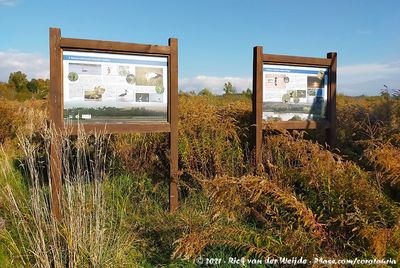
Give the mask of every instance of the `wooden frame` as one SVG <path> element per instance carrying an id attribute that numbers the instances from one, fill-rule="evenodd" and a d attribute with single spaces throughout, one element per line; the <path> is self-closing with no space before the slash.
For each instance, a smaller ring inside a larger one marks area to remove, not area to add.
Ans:
<path id="1" fill-rule="evenodd" d="M 167 132 L 170 138 L 170 192 L 169 197 L 170 207 L 170 211 L 176 210 L 178 203 L 178 191 L 177 187 L 178 175 L 178 40 L 170 37 L 168 46 L 149 45 L 107 41 L 66 38 L 61 36 L 61 30 L 58 28 L 49 28 L 50 50 L 50 83 L 49 112 L 50 120 L 56 129 L 60 134 L 64 130 L 63 107 L 63 70 L 62 61 L 63 51 L 98 52 L 128 55 L 160 56 L 167 57 L 168 75 L 168 87 L 167 122 L 140 122 L 117 124 L 83 124 L 82 128 L 87 132 L 128 133 Z M 51 184 L 52 188 L 51 197 L 51 204 L 52 210 L 56 218 L 61 219 L 61 210 L 60 197 L 62 193 L 62 172 L 61 145 L 60 137 L 54 137 L 51 147 L 50 160 Z M 72 126 L 71 134 L 76 134 L 78 130 L 76 126 Z"/>
<path id="2" fill-rule="evenodd" d="M 263 102 L 263 65 L 268 64 L 288 66 L 317 67 L 328 68 L 329 71 L 328 76 L 326 119 L 317 121 L 312 120 L 306 121 L 285 121 L 275 122 L 274 124 L 283 129 L 325 129 L 327 142 L 332 148 L 335 144 L 336 134 L 336 77 L 337 53 L 333 52 L 327 54 L 327 58 L 318 58 L 304 57 L 281 55 L 263 54 L 263 47 L 258 46 L 253 49 L 253 138 L 253 146 L 255 150 L 255 161 L 257 166 L 261 163 L 262 131 L 265 126 L 265 122 L 262 118 Z"/>

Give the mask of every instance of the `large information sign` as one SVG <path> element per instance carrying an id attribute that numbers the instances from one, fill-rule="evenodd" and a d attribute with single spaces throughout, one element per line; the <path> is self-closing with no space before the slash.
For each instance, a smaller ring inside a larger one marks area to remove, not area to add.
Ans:
<path id="1" fill-rule="evenodd" d="M 263 103 L 262 116 L 263 120 L 280 121 L 289 121 L 316 120 L 325 119 L 327 99 L 328 68 L 323 68 L 279 65 L 263 64 Z"/>
<path id="2" fill-rule="evenodd" d="M 327 144 L 333 147 L 336 139 L 336 77 L 337 53 L 333 52 L 328 53 L 326 58 L 307 57 L 271 54 L 264 54 L 261 46 L 254 47 L 253 66 L 253 133 L 252 143 L 255 150 L 255 161 L 257 169 L 262 162 L 262 152 L 263 130 L 271 126 L 283 129 L 316 129 L 324 131 Z"/>
<path id="3" fill-rule="evenodd" d="M 160 132 L 169 134 L 170 187 L 169 192 L 170 210 L 174 211 L 178 206 L 178 181 L 179 177 L 178 166 L 178 41 L 174 38 L 169 38 L 167 46 L 109 41 L 66 38 L 61 36 L 61 30 L 57 28 L 49 28 L 50 70 L 49 119 L 57 134 L 52 136 L 50 159 L 51 191 L 51 208 L 58 220 L 61 216 L 61 205 L 63 168 L 62 161 L 62 136 L 77 135 L 81 130 L 87 133 L 151 133 Z"/>
<path id="4" fill-rule="evenodd" d="M 77 121 L 84 123 L 107 123 L 149 121 L 167 121 L 168 83 L 167 57 L 162 57 L 85 52 L 75 51 L 63 51 L 63 76 L 64 120 Z"/>

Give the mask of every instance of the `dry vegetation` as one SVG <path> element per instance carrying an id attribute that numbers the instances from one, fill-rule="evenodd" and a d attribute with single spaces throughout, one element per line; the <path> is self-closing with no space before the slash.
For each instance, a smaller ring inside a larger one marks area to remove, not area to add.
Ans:
<path id="1" fill-rule="evenodd" d="M 163 134 L 94 136 L 82 135 L 75 139 L 64 139 L 64 214 L 62 222 L 55 222 L 48 212 L 47 161 L 49 131 L 41 122 L 45 119 L 44 103 L 36 101 L 25 102 L 23 106 L 15 102 L 0 100 L 0 141 L 3 145 L 0 205 L 2 223 L 2 247 L 0 251 L 0 264 L 14 266 L 59 267 L 63 266 L 110 267 L 133 265 L 149 267 L 157 265 L 190 266 L 197 256 L 222 257 L 269 257 L 290 256 L 342 258 L 391 258 L 400 261 L 400 212 L 398 203 L 400 182 L 400 98 L 397 92 L 376 97 L 338 97 L 338 149 L 332 152 L 313 140 L 321 136 L 319 132 L 290 132 L 269 128 L 264 132 L 263 167 L 255 172 L 252 163 L 252 153 L 248 144 L 250 132 L 251 100 L 243 96 L 180 96 L 179 151 L 181 207 L 175 214 L 168 213 L 168 135 Z M 28 124 L 32 117 L 36 120 L 33 125 Z M 31 108 L 35 117 L 28 115 Z M 24 163 L 23 168 L 14 163 Z M 21 137 L 18 145 L 17 132 Z"/>

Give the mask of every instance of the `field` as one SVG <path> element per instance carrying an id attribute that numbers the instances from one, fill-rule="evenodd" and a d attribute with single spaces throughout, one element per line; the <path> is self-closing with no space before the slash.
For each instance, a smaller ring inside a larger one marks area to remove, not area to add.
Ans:
<path id="1" fill-rule="evenodd" d="M 46 124 L 47 113 L 46 100 L 14 101 L 0 99 L 0 267 L 195 267 L 202 263 L 221 260 L 219 267 L 237 267 L 228 258 L 255 260 L 298 257 L 312 261 L 316 259 L 384 259 L 400 262 L 400 94 L 387 92 L 377 97 L 356 97 L 338 96 L 337 105 L 338 140 L 337 148 L 327 148 L 322 131 L 288 131 L 267 127 L 263 137 L 263 164 L 254 168 L 254 156 L 249 143 L 251 134 L 251 98 L 243 95 L 207 96 L 179 94 L 179 174 L 180 208 L 174 213 L 168 213 L 168 134 L 91 135 L 82 133 L 75 137 L 62 139 L 63 155 L 64 193 L 60 200 L 63 206 L 62 222 L 55 220 L 49 211 L 49 142 L 56 133 Z"/>

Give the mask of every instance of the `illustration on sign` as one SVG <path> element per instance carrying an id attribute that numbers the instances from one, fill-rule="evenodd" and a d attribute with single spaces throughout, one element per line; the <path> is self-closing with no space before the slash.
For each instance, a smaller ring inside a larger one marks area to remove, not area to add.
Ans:
<path id="1" fill-rule="evenodd" d="M 263 110 L 262 119 L 270 121 L 290 121 L 313 120 L 325 119 L 327 96 L 328 74 L 328 68 L 305 67 L 263 64 L 263 71 L 264 82 L 263 87 Z"/>
<path id="2" fill-rule="evenodd" d="M 85 52 L 69 51 L 63 51 L 64 100 L 64 120 L 74 121 L 78 120 L 82 123 L 105 123 L 151 121 L 167 122 L 168 83 L 167 57 L 159 57 Z"/>

